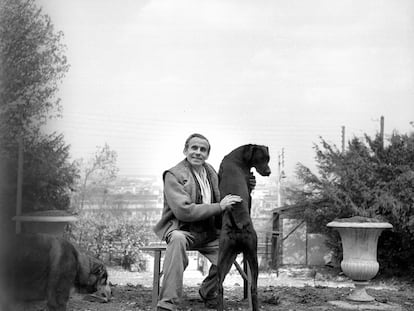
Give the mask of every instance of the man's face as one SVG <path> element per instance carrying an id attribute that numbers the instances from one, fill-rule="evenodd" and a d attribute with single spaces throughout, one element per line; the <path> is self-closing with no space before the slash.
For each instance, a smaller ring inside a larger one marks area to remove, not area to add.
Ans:
<path id="1" fill-rule="evenodd" d="M 203 139 L 197 137 L 193 137 L 189 142 L 188 146 L 184 151 L 184 153 L 189 163 L 194 167 L 199 167 L 205 163 L 205 162 L 208 158 L 209 154 L 209 145 L 207 141 Z"/>

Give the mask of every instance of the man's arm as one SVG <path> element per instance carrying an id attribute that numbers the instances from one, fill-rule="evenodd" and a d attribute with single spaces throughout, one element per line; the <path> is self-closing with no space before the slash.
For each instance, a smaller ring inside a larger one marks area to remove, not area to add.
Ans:
<path id="1" fill-rule="evenodd" d="M 190 195 L 184 190 L 184 186 L 178 182 L 177 178 L 171 173 L 167 172 L 164 178 L 164 188 L 165 198 L 169 206 L 177 219 L 181 221 L 188 222 L 198 221 L 203 220 L 215 215 L 220 214 L 222 210 L 219 203 L 207 204 L 195 204 L 191 199 Z"/>

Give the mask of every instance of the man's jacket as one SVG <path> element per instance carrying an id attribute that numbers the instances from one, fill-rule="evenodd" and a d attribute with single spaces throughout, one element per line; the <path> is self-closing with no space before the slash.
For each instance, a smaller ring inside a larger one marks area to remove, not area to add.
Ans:
<path id="1" fill-rule="evenodd" d="M 164 206 L 161 219 L 154 227 L 154 231 L 160 239 L 165 240 L 170 232 L 177 229 L 191 232 L 195 237 L 194 243 L 205 243 L 217 238 L 217 230 L 215 224 L 216 220 L 214 216 L 221 217 L 221 209 L 219 204 L 220 196 L 218 186 L 218 175 L 212 166 L 206 163 L 204 164 L 211 187 L 212 191 L 212 204 L 203 204 L 200 197 L 200 190 L 198 184 L 192 172 L 190 163 L 185 159 L 174 167 L 168 170 L 163 173 L 164 189 Z"/>

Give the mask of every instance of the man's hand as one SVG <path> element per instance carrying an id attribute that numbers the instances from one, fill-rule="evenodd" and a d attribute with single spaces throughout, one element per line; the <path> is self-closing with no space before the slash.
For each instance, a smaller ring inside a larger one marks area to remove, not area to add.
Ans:
<path id="1" fill-rule="evenodd" d="M 229 207 L 235 203 L 237 203 L 242 202 L 242 198 L 240 196 L 236 195 L 228 194 L 220 201 L 220 206 L 223 212 L 227 207 Z"/>

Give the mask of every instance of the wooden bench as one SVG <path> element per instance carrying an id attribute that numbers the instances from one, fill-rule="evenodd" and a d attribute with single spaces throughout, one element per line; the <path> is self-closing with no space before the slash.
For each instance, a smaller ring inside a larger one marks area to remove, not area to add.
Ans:
<path id="1" fill-rule="evenodd" d="M 166 244 L 162 245 L 158 245 L 142 247 L 141 246 L 140 250 L 145 251 L 152 251 L 154 254 L 154 259 L 153 278 L 152 299 L 152 307 L 155 311 L 157 305 L 160 288 L 160 284 L 161 270 L 160 268 L 161 264 L 161 252 L 166 250 Z"/>
<path id="2" fill-rule="evenodd" d="M 166 244 L 161 244 L 159 245 L 153 245 L 139 248 L 141 249 L 139 250 L 153 252 L 154 256 L 153 280 L 152 299 L 152 309 L 156 310 L 160 288 L 160 279 L 162 275 L 161 268 L 161 258 L 162 252 L 166 250 Z M 236 268 L 244 280 L 244 298 L 249 298 L 249 305 L 251 305 L 251 301 L 250 292 L 250 282 L 251 284 L 250 270 L 248 267 L 247 262 L 244 261 L 244 269 L 242 269 L 240 265 L 235 260 L 234 264 Z"/>

